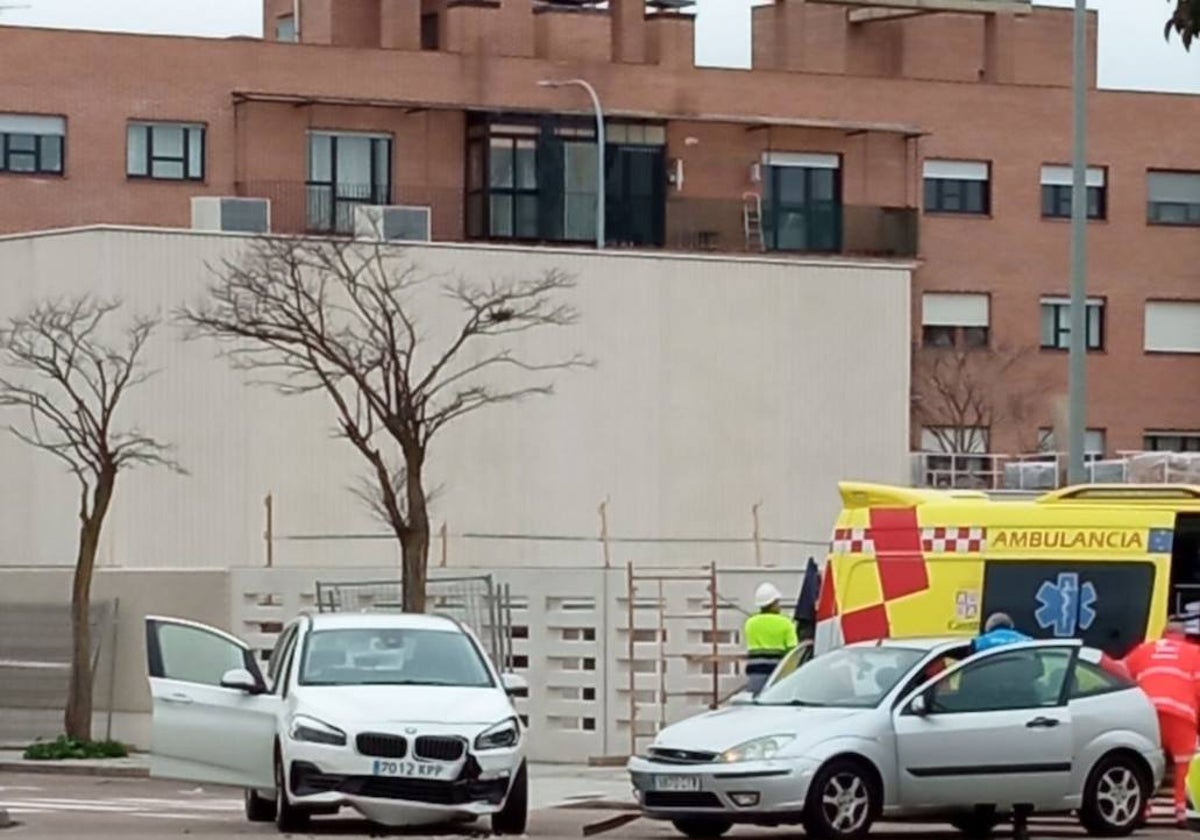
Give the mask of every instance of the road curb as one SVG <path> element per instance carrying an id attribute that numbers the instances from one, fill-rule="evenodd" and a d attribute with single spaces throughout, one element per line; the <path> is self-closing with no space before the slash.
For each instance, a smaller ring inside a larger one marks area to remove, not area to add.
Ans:
<path id="1" fill-rule="evenodd" d="M 0 761 L 0 773 L 13 773 L 47 775 L 60 775 L 123 778 L 149 778 L 149 769 L 144 767 L 130 766 L 74 765 L 66 762 L 60 763 L 52 763 L 32 761 Z"/>

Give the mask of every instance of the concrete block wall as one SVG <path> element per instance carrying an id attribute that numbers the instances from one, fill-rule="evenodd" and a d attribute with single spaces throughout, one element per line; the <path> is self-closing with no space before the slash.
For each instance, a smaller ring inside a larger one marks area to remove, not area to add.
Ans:
<path id="1" fill-rule="evenodd" d="M 695 567 L 669 573 L 689 575 L 689 580 L 662 581 L 663 634 L 659 632 L 659 583 L 655 580 L 636 580 L 633 628 L 628 621 L 627 569 L 591 567 L 471 569 L 472 574 L 492 574 L 497 584 L 511 587 L 512 669 L 529 679 L 530 693 L 515 704 L 531 727 L 531 754 L 538 761 L 584 762 L 590 757 L 628 754 L 631 749 L 629 671 L 633 669 L 638 734 L 651 735 L 663 720 L 672 722 L 705 710 L 711 698 L 713 666 L 721 669 L 718 686 L 722 696 L 734 691 L 742 678 L 737 662 L 713 664 L 709 591 L 705 568 Z M 318 567 L 310 568 L 236 568 L 228 570 L 100 570 L 95 587 L 99 597 L 121 597 L 115 645 L 102 656 L 96 685 L 97 735 L 104 735 L 111 719 L 112 736 L 144 749 L 150 744 L 150 700 L 145 669 L 144 617 L 148 614 L 185 617 L 231 631 L 267 657 L 282 626 L 302 610 L 315 610 L 315 582 L 382 580 L 395 575 L 391 567 Z M 721 653 L 738 654 L 743 612 L 751 608 L 753 589 L 765 579 L 774 582 L 789 598 L 799 591 L 804 566 L 800 560 L 785 569 L 719 568 L 717 645 Z M 0 609 L 35 596 L 46 603 L 65 603 L 69 570 L 0 570 Z M 34 722 L 27 710 L 0 708 L 9 743 L 57 734 L 55 715 L 43 715 Z M 628 656 L 631 628 L 634 639 L 634 658 Z"/>

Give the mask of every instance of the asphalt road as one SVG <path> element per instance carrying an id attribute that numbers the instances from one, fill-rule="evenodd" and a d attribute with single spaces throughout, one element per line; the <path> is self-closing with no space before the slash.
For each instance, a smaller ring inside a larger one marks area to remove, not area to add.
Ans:
<path id="1" fill-rule="evenodd" d="M 6 809 L 17 825 L 0 831 L 0 840 L 76 840 L 84 837 L 97 840 L 174 840 L 181 837 L 220 838 L 249 836 L 278 837 L 272 825 L 253 825 L 243 819 L 240 792 L 225 789 L 192 787 L 185 784 L 145 780 L 66 776 L 0 774 L 0 809 Z M 620 811 L 574 808 L 540 810 L 532 813 L 529 836 L 540 838 L 581 838 L 586 828 L 620 816 Z M 332 818 L 314 822 L 308 837 L 378 837 L 382 836 L 459 838 L 485 836 L 485 831 L 462 827 L 441 832 L 388 832 L 353 818 Z M 639 819 L 596 836 L 618 840 L 679 840 L 671 827 Z M 877 840 L 923 838 L 951 840 L 960 836 L 949 827 L 878 825 L 872 835 Z M 1069 821 L 1050 821 L 1033 826 L 1033 838 L 1075 838 L 1087 836 Z M 738 829 L 730 837 L 756 840 L 802 838 L 800 830 Z M 1136 835 L 1145 840 L 1180 840 L 1192 834 L 1155 828 Z"/>

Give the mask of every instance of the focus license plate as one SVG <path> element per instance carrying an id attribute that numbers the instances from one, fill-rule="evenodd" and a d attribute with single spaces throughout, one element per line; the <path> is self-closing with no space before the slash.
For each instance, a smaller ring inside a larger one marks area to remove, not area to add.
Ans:
<path id="1" fill-rule="evenodd" d="M 653 778 L 653 789 L 657 791 L 686 792 L 699 791 L 701 787 L 699 777 L 693 776 L 682 776 L 658 775 Z"/>
<path id="2" fill-rule="evenodd" d="M 400 761 L 376 760 L 373 764 L 373 775 L 378 776 L 409 778 L 439 778 L 445 770 L 445 765 L 411 761 Z"/>

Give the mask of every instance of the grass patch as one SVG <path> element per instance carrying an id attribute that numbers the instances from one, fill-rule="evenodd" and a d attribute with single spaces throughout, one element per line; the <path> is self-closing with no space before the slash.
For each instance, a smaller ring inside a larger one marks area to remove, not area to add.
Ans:
<path id="1" fill-rule="evenodd" d="M 81 741 L 60 735 L 54 742 L 37 742 L 29 746 L 24 753 L 24 760 L 77 760 L 123 758 L 128 756 L 128 750 L 124 744 L 114 741 Z"/>

